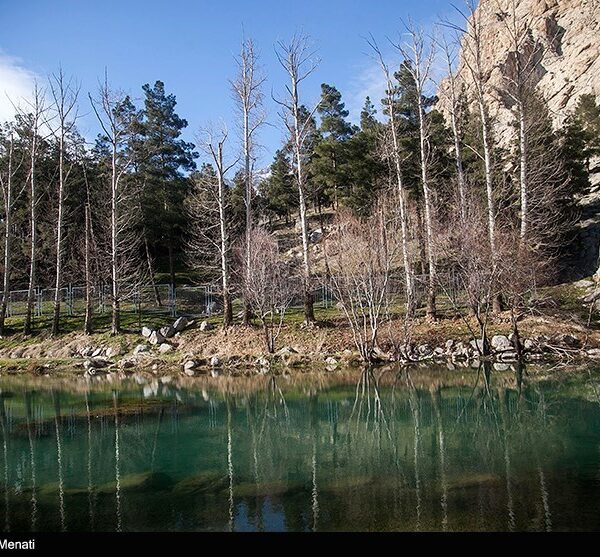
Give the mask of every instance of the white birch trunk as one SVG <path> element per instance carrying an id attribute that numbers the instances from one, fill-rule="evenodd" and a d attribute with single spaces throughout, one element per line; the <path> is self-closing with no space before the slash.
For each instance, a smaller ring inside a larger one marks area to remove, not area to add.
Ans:
<path id="1" fill-rule="evenodd" d="M 64 129 L 61 125 L 59 140 L 59 166 L 58 189 L 58 209 L 56 224 L 56 236 L 55 283 L 54 304 L 53 311 L 52 334 L 55 335 L 59 333 L 60 325 L 61 290 L 62 282 L 63 244 L 64 197 L 64 150 L 65 144 Z"/>
<path id="2" fill-rule="evenodd" d="M 527 239 L 528 229 L 528 154 L 527 141 L 526 118 L 523 102 L 521 100 L 518 104 L 519 128 L 520 169 L 520 246 L 523 247 Z"/>
<path id="3" fill-rule="evenodd" d="M 111 335 L 117 335 L 120 331 L 120 304 L 119 281 L 118 256 L 118 187 L 119 179 L 117 165 L 117 143 L 113 140 L 111 162 L 111 216 L 110 220 L 111 246 L 111 290 L 112 306 Z M 116 137 L 117 132 L 113 127 L 113 137 Z"/>
<path id="4" fill-rule="evenodd" d="M 11 132 L 8 156 L 8 165 L 6 181 L 3 185 L 4 203 L 5 207 L 4 246 L 4 266 L 3 289 L 2 301 L 0 311 L 0 335 L 4 334 L 5 321 L 10 293 L 11 254 L 11 248 L 13 200 L 13 164 L 14 140 Z"/>
<path id="5" fill-rule="evenodd" d="M 37 157 L 37 137 L 38 131 L 36 125 L 32 131 L 32 143 L 30 157 L 30 198 L 29 202 L 30 222 L 30 251 L 29 274 L 27 296 L 27 305 L 23 331 L 25 335 L 31 334 L 32 315 L 34 308 L 35 285 L 37 265 L 37 190 L 35 177 Z"/>
<path id="6" fill-rule="evenodd" d="M 417 58 L 415 66 L 415 82 L 417 86 L 417 101 L 419 120 L 420 152 L 421 166 L 421 176 L 423 192 L 427 255 L 429 276 L 428 279 L 428 290 L 427 315 L 430 318 L 435 318 L 436 311 L 435 304 L 436 272 L 434 245 L 432 216 L 428 169 L 428 150 L 427 146 L 428 138 L 426 127 L 423 103 L 422 77 L 420 73 L 420 60 Z"/>
<path id="7" fill-rule="evenodd" d="M 230 326 L 233 320 L 230 294 L 228 256 L 229 248 L 226 221 L 225 202 L 225 181 L 223 169 L 223 158 L 222 143 L 219 143 L 217 156 L 218 202 L 219 212 L 220 246 L 221 271 L 223 296 L 224 314 L 223 323 L 225 327 Z"/>

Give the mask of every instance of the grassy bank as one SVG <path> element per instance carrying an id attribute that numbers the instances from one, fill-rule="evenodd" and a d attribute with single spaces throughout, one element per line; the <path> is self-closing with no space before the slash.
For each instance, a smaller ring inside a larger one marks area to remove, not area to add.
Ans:
<path id="1" fill-rule="evenodd" d="M 115 364 L 132 356 L 136 346 L 147 343 L 140 333 L 142 325 L 156 328 L 173 323 L 174 318 L 166 314 L 142 315 L 124 312 L 122 319 L 123 333 L 115 337 L 110 336 L 110 314 L 94 315 L 94 334 L 83 335 L 83 316 L 64 317 L 61 322 L 62 334 L 55 337 L 50 336 L 50 318 L 43 317 L 36 320 L 34 334 L 26 337 L 21 333 L 22 319 L 15 317 L 7 319 L 7 334 L 0 341 L 0 373 L 30 373 L 43 375 L 57 373 L 82 373 L 83 352 L 87 347 L 91 351 L 98 349 L 103 355 L 110 349 L 109 359 Z M 168 340 L 172 347 L 169 352 L 162 353 L 151 346 L 131 367 L 159 373 L 180 369 L 183 362 L 190 359 L 207 362 L 216 356 L 221 364 L 234 366 L 252 365 L 266 353 L 262 329 L 257 325 L 248 328 L 239 322 L 225 330 L 220 327 L 220 316 L 206 318 L 208 330 L 200 331 L 198 318 L 193 327 Z M 544 336 L 552 338 L 562 335 L 570 335 L 578 340 L 579 351 L 583 357 L 589 349 L 600 348 L 600 322 L 595 311 L 591 314 L 581 299 L 586 289 L 573 285 L 561 285 L 539 291 L 537 304 L 518 322 L 523 339 Z M 286 364 L 297 368 L 314 364 L 322 366 L 328 357 L 336 359 L 340 364 L 357 363 L 358 357 L 351 330 L 339 309 L 316 307 L 317 325 L 308 329 L 303 327 L 303 314 L 300 308 L 292 308 L 287 312 L 277 347 L 290 347 L 292 353 L 286 359 Z M 458 315 L 448 302 L 442 299 L 439 304 L 439 319 L 434 322 L 426 320 L 422 311 L 410 324 L 408 340 L 402 306 L 392 308 L 391 319 L 382 326 L 379 336 L 379 343 L 384 352 L 407 341 L 415 345 L 443 346 L 448 339 L 467 343 L 473 338 L 472 331 L 478 330 L 474 320 Z M 489 322 L 489 337 L 498 334 L 508 335 L 511 331 L 510 316 L 506 313 L 493 316 Z M 569 358 L 577 357 L 577 350 L 565 354 Z"/>

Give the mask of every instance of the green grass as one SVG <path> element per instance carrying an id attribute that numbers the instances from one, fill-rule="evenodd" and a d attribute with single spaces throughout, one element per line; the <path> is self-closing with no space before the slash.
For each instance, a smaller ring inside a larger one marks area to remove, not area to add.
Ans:
<path id="1" fill-rule="evenodd" d="M 124 333 L 138 333 L 142 325 L 148 325 L 156 327 L 172 323 L 174 319 L 167 313 L 148 313 L 140 315 L 135 312 L 121 312 L 121 326 Z M 65 334 L 79 331 L 83 331 L 84 321 L 84 315 L 67 316 L 63 314 L 60 319 L 60 331 Z M 111 326 L 111 312 L 93 314 L 93 332 L 100 334 L 109 334 Z M 53 317 L 49 314 L 34 318 L 33 323 L 33 337 L 50 333 Z M 21 333 L 23 329 L 24 320 L 22 316 L 6 318 L 6 338 L 2 341 L 2 346 L 7 346 L 6 341 L 10 341 L 10 334 Z M 21 347 L 26 341 L 20 338 L 18 343 Z"/>

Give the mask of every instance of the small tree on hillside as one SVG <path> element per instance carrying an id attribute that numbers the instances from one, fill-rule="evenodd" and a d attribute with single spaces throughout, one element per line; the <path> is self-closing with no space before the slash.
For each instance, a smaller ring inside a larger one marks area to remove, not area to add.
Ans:
<path id="1" fill-rule="evenodd" d="M 378 336 L 382 323 L 388 318 L 388 289 L 392 271 L 399 263 L 402 250 L 401 233 L 399 229 L 398 219 L 394 212 L 389 210 L 390 202 L 382 201 L 375 208 L 372 215 L 368 218 L 360 219 L 347 212 L 340 212 L 334 225 L 334 230 L 325 243 L 330 270 L 329 285 L 339 303 L 352 331 L 354 342 L 364 362 L 369 363 L 375 361 L 378 345 Z"/>
<path id="2" fill-rule="evenodd" d="M 252 248 L 248 272 L 245 276 L 245 288 L 252 311 L 257 315 L 263 328 L 265 344 L 269 353 L 274 353 L 277 339 L 281 332 L 286 311 L 292 302 L 294 293 L 289 276 L 289 271 L 281 259 L 276 238 L 262 227 L 253 227 L 250 232 Z"/>

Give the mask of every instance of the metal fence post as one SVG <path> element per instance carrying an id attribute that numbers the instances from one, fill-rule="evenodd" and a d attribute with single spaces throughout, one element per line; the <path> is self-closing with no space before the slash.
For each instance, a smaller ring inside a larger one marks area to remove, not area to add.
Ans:
<path id="1" fill-rule="evenodd" d="M 170 292 L 171 312 L 171 316 L 174 317 L 176 316 L 176 288 L 174 285 L 170 285 Z"/>

